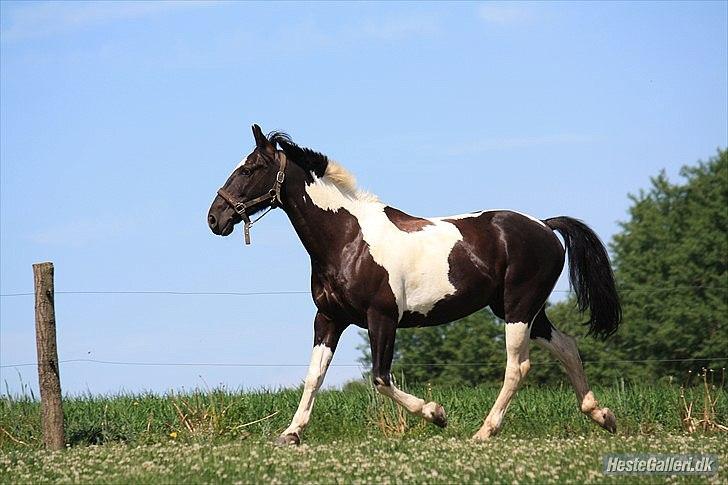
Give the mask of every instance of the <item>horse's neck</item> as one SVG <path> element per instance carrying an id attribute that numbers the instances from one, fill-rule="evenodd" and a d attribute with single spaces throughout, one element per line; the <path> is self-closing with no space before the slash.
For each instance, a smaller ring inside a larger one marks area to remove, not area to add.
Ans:
<path id="1" fill-rule="evenodd" d="M 347 237 L 346 230 L 358 230 L 356 225 L 342 223 L 348 217 L 354 217 L 346 211 L 336 210 L 338 207 L 335 198 L 324 203 L 319 200 L 314 201 L 311 196 L 306 190 L 306 183 L 302 183 L 287 187 L 284 208 L 294 228 L 306 250 L 314 261 L 324 263 L 333 261 L 341 254 L 334 242 Z"/>

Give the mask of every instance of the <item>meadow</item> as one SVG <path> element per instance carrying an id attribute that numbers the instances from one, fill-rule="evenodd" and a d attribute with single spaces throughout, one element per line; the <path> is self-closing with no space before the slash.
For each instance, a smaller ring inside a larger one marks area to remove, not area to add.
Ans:
<path id="1" fill-rule="evenodd" d="M 297 405 L 301 390 L 235 392 L 224 389 L 202 389 L 183 393 L 69 397 L 64 400 L 68 449 L 53 454 L 43 451 L 38 402 L 30 395 L 0 397 L 0 483 L 110 483 L 136 481 L 159 483 L 247 482 L 374 482 L 379 483 L 424 482 L 625 482 L 625 477 L 605 477 L 601 472 L 602 455 L 613 452 L 716 453 L 723 468 L 728 462 L 728 434 L 718 427 L 728 421 L 728 406 L 725 386 L 695 386 L 683 391 L 679 386 L 616 385 L 595 390 L 602 403 L 614 410 L 618 418 L 618 432 L 614 437 L 589 422 L 578 410 L 571 388 L 524 387 L 518 394 L 508 412 L 501 434 L 484 444 L 473 444 L 469 438 L 479 427 L 498 391 L 495 387 L 457 388 L 411 388 L 413 392 L 441 401 L 449 415 L 449 426 L 443 430 L 407 415 L 388 400 L 377 395 L 364 383 L 321 392 L 301 447 L 277 448 L 271 442 L 287 425 Z M 725 483 L 726 469 L 711 477 L 666 477 L 675 481 Z M 636 482 L 665 482 L 665 476 L 627 478 Z"/>

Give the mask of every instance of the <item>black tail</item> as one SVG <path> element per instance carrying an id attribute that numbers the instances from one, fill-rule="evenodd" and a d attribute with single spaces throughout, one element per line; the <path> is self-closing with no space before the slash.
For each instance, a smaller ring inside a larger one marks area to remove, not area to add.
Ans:
<path id="1" fill-rule="evenodd" d="M 569 264 L 569 275 L 570 283 L 576 294 L 577 302 L 580 311 L 590 310 L 590 320 L 584 324 L 589 326 L 589 334 L 599 338 L 604 339 L 616 332 L 622 318 L 622 310 L 616 289 L 614 276 L 606 249 L 596 234 L 582 221 L 564 216 L 548 219 L 544 221 L 551 228 L 560 232 L 563 237 L 568 252 Z"/>

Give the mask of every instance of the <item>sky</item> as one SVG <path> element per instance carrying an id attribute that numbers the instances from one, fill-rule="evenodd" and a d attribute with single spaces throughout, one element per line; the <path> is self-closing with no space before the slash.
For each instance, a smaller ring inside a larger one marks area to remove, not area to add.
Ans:
<path id="1" fill-rule="evenodd" d="M 0 383 L 5 393 L 37 391 L 37 379 L 35 361 L 33 297 L 12 294 L 33 292 L 32 263 L 54 261 L 57 292 L 297 292 L 271 295 L 57 294 L 56 301 L 59 358 L 163 365 L 75 362 L 61 363 L 61 380 L 65 394 L 161 391 L 211 387 L 255 389 L 300 385 L 310 357 L 315 309 L 309 294 L 310 261 L 282 211 L 274 211 L 253 228 L 253 245 L 244 247 L 240 229 L 225 239 L 211 234 L 205 216 L 215 193 L 242 157 L 254 148 L 250 124 L 288 132 L 298 143 L 324 153 L 353 171 L 362 186 L 397 208 L 416 215 L 435 216 L 506 207 L 543 218 L 566 214 L 587 221 L 607 243 L 628 217 L 629 199 L 663 169 L 676 182 L 680 166 L 709 158 L 728 143 L 728 7 L 726 2 L 566 3 L 415 3 L 1 2 L 0 7 L 0 295 Z M 345 331 L 326 384 L 336 386 L 361 375 L 358 329 Z M 569 289 L 563 276 L 556 290 Z"/>

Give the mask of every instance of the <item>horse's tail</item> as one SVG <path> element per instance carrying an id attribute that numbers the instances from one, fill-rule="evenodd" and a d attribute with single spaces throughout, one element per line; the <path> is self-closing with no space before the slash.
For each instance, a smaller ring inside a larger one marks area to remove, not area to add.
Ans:
<path id="1" fill-rule="evenodd" d="M 579 311 L 590 310 L 590 320 L 583 324 L 589 326 L 588 334 L 604 339 L 616 332 L 622 318 L 622 309 L 616 289 L 614 276 L 606 249 L 597 235 L 582 221 L 564 216 L 548 219 L 544 221 L 549 227 L 557 231 L 562 235 L 568 252 L 570 285 L 575 292 Z"/>

